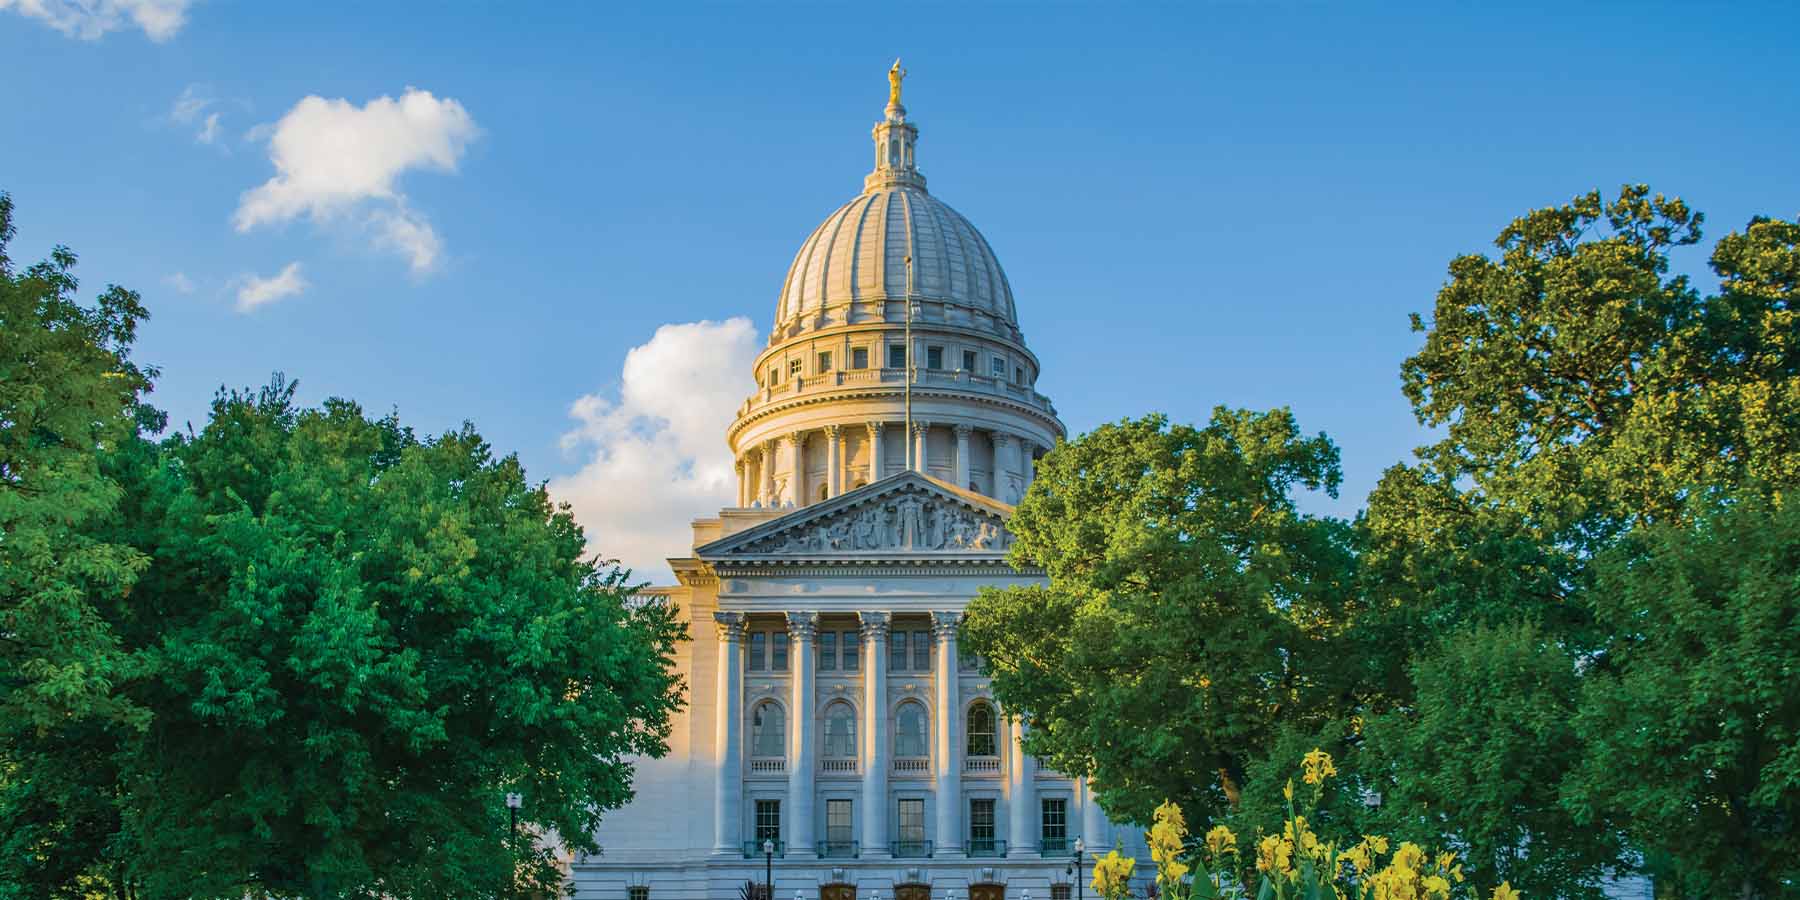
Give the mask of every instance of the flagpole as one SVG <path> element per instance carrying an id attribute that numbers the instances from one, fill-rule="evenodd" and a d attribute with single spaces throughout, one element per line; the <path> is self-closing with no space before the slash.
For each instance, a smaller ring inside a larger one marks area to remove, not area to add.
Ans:
<path id="1" fill-rule="evenodd" d="M 904 432 L 906 468 L 910 471 L 914 469 L 914 456 L 912 424 L 911 387 L 914 375 L 913 344 L 911 332 L 913 301 L 913 286 L 912 257 L 908 254 L 904 259 L 906 270 L 905 353 L 906 377 L 904 389 Z"/>

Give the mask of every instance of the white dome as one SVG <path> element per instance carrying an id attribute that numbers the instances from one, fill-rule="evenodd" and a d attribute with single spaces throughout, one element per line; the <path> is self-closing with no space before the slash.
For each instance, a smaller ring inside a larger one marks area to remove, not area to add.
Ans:
<path id="1" fill-rule="evenodd" d="M 773 335 L 778 340 L 844 321 L 852 303 L 904 298 L 907 293 L 906 256 L 913 258 L 912 297 L 934 304 L 930 317 L 963 324 L 1012 340 L 1020 339 L 1012 293 L 1004 272 L 985 238 L 965 217 L 918 186 L 890 185 L 866 192 L 839 208 L 811 233 L 797 252 L 780 294 Z"/>

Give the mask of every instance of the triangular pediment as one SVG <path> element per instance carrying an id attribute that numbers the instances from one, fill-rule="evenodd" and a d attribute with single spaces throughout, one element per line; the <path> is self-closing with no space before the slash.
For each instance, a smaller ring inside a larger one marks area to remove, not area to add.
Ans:
<path id="1" fill-rule="evenodd" d="M 1009 505 L 915 472 L 905 472 L 798 510 L 695 549 L 695 557 L 707 562 L 886 561 L 944 559 L 964 561 L 1004 559 L 1013 539 L 1004 525 L 1014 509 Z"/>

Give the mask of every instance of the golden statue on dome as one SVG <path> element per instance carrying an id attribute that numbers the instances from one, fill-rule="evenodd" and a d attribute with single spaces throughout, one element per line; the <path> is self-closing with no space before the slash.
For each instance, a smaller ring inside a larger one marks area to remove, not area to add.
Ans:
<path id="1" fill-rule="evenodd" d="M 888 78 L 890 86 L 890 93 L 889 106 L 896 107 L 901 106 L 902 81 L 908 74 L 906 70 L 901 67 L 901 61 L 898 57 L 888 73 Z"/>

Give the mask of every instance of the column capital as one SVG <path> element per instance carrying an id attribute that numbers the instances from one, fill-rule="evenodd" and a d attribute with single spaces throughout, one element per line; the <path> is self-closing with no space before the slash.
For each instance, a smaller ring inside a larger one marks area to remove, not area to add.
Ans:
<path id="1" fill-rule="evenodd" d="M 871 642 L 880 642 L 885 641 L 889 633 L 891 618 L 888 612 L 859 611 L 860 629 L 863 640 Z"/>
<path id="2" fill-rule="evenodd" d="M 811 640 L 815 635 L 819 618 L 819 613 L 811 611 L 790 611 L 786 613 L 787 629 L 791 637 L 797 640 Z"/>
<path id="3" fill-rule="evenodd" d="M 715 624 L 719 638 L 725 641 L 741 641 L 745 634 L 747 619 L 746 614 L 739 612 L 726 612 L 720 611 L 714 613 Z"/>
<path id="4" fill-rule="evenodd" d="M 757 448 L 762 454 L 764 459 L 768 460 L 774 456 L 778 448 L 778 439 L 770 438 L 760 442 Z"/>
<path id="5" fill-rule="evenodd" d="M 914 419 L 911 426 L 913 435 L 920 435 L 925 433 L 931 426 L 930 421 L 919 420 Z"/>
<path id="6" fill-rule="evenodd" d="M 842 429 L 841 425 L 835 424 L 827 424 L 820 427 L 829 440 L 835 441 L 839 439 Z"/>
<path id="7" fill-rule="evenodd" d="M 956 638 L 962 617 L 962 613 L 953 611 L 934 611 L 932 614 L 934 635 L 940 640 Z"/>
<path id="8" fill-rule="evenodd" d="M 1009 447 L 1015 439 L 1013 435 L 1000 431 L 992 431 L 991 438 L 997 449 L 1003 449 Z"/>
<path id="9" fill-rule="evenodd" d="M 886 426 L 886 422 L 878 420 L 867 420 L 864 424 L 866 429 L 872 438 L 879 438 Z"/>
<path id="10" fill-rule="evenodd" d="M 783 436 L 782 439 L 789 441 L 793 447 L 798 448 L 803 446 L 806 433 L 806 430 L 796 430 Z"/>
<path id="11" fill-rule="evenodd" d="M 956 436 L 960 440 L 967 440 L 973 431 L 973 426 L 965 423 L 958 423 L 953 426 L 953 430 Z"/>
<path id="12" fill-rule="evenodd" d="M 741 474 L 746 467 L 746 462 L 742 457 L 734 458 L 734 470 Z"/>

